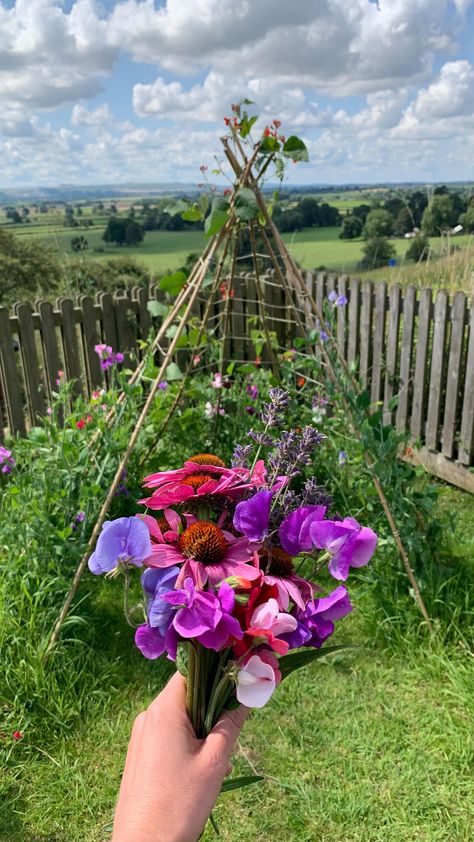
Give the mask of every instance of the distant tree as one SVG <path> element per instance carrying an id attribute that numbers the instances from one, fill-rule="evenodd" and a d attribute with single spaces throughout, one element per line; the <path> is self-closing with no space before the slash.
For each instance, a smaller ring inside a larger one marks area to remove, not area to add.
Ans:
<path id="1" fill-rule="evenodd" d="M 377 209 L 375 210 L 371 210 L 366 219 L 364 230 L 364 235 L 366 239 L 376 239 L 385 237 L 391 235 L 393 230 L 393 217 L 387 210 L 381 209 Z"/>
<path id="2" fill-rule="evenodd" d="M 320 207 L 318 202 L 313 197 L 308 197 L 299 202 L 295 210 L 300 213 L 303 219 L 303 223 L 304 227 L 311 227 L 320 224 Z"/>
<path id="3" fill-rule="evenodd" d="M 406 233 L 411 232 L 414 226 L 412 215 L 408 207 L 403 206 L 399 211 L 395 219 L 393 227 L 393 233 L 399 237 L 403 237 Z"/>
<path id="4" fill-rule="evenodd" d="M 19 224 L 23 222 L 22 218 L 17 210 L 13 210 L 10 216 L 11 221 L 15 224 Z"/>
<path id="5" fill-rule="evenodd" d="M 362 233 L 362 226 L 363 228 L 362 220 L 356 216 L 348 215 L 343 220 L 341 231 L 339 235 L 340 239 L 354 239 L 360 237 Z"/>
<path id="6" fill-rule="evenodd" d="M 144 231 L 141 225 L 134 221 L 135 220 L 128 219 L 125 229 L 125 244 L 128 246 L 132 246 L 137 245 L 143 241 L 144 237 Z"/>
<path id="7" fill-rule="evenodd" d="M 444 194 L 435 194 L 430 203 L 423 212 L 421 223 L 421 227 L 424 233 L 429 236 L 439 236 L 441 232 L 448 229 L 453 224 L 453 206 L 451 196 Z"/>
<path id="8" fill-rule="evenodd" d="M 283 233 L 290 233 L 301 230 L 305 227 L 303 214 L 296 210 L 289 210 L 279 214 L 274 215 L 274 221 L 279 230 Z"/>
<path id="9" fill-rule="evenodd" d="M 369 269 L 373 269 L 382 266 L 386 266 L 389 260 L 395 257 L 396 253 L 395 245 L 384 238 L 380 237 L 378 238 L 368 239 L 363 248 L 364 257 L 360 263 L 360 268 Z"/>
<path id="10" fill-rule="evenodd" d="M 117 212 L 117 208 L 116 204 L 112 203 L 111 203 L 109 208 L 111 213 L 114 214 L 118 213 Z"/>
<path id="11" fill-rule="evenodd" d="M 400 196 L 393 196 L 386 199 L 383 205 L 384 209 L 390 212 L 395 219 L 400 211 L 405 207 L 405 203 Z"/>
<path id="12" fill-rule="evenodd" d="M 61 263 L 57 255 L 36 240 L 31 240 L 18 237 L 10 231 L 0 228 L 0 304 L 7 304 L 19 299 L 29 297 L 34 298 L 47 293 L 58 291 L 62 280 L 62 268 Z"/>
<path id="13" fill-rule="evenodd" d="M 419 263 L 427 260 L 430 254 L 430 246 L 428 238 L 421 233 L 412 239 L 409 247 L 406 253 L 406 258 Z"/>
<path id="14" fill-rule="evenodd" d="M 88 241 L 83 235 L 79 235 L 72 238 L 70 242 L 72 250 L 77 253 L 79 252 L 83 252 L 88 249 Z"/>
<path id="15" fill-rule="evenodd" d="M 351 211 L 351 215 L 355 216 L 361 220 L 364 226 L 366 219 L 368 215 L 371 210 L 370 206 L 366 204 L 362 204 L 354 207 Z"/>
<path id="16" fill-rule="evenodd" d="M 322 203 L 319 208 L 319 220 L 318 225 L 321 227 L 335 227 L 341 224 L 341 214 L 337 208 L 327 203 Z"/>
<path id="17" fill-rule="evenodd" d="M 109 219 L 102 238 L 106 243 L 112 243 L 122 247 L 125 241 L 125 236 L 126 220 L 114 216 Z"/>
<path id="18" fill-rule="evenodd" d="M 106 228 L 103 235 L 103 240 L 108 243 L 114 243 L 119 246 L 127 245 L 129 246 L 136 245 L 143 241 L 144 233 L 143 227 L 133 220 L 127 218 L 111 217 L 108 221 Z"/>
<path id="19" fill-rule="evenodd" d="M 459 217 L 459 224 L 461 224 L 466 232 L 470 233 L 474 233 L 474 201 L 471 201 L 466 212 Z"/>
<path id="20" fill-rule="evenodd" d="M 412 214 L 414 227 L 420 227 L 423 212 L 428 204 L 428 200 L 426 194 L 418 190 L 410 194 L 408 198 L 408 206 Z"/>

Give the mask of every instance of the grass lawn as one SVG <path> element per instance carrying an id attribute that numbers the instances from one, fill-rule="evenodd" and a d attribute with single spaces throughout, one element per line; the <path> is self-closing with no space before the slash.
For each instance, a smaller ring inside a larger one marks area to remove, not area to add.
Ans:
<path id="1" fill-rule="evenodd" d="M 247 724 L 236 752 L 234 775 L 259 773 L 266 777 L 265 783 L 222 796 L 215 812 L 223 840 L 231 842 L 315 842 L 411 842 L 415 840 L 468 842 L 474 834 L 474 805 L 472 787 L 474 672 L 467 652 L 437 650 L 428 646 L 390 657 L 369 648 L 323 661 L 289 678 L 264 710 L 254 713 Z M 91 694 L 89 715 L 70 734 L 59 731 L 57 739 L 42 740 L 41 734 L 14 744 L 0 782 L 0 842 L 103 842 L 110 838 L 109 829 L 133 717 L 151 700 L 166 676 L 167 665 L 146 663 L 132 650 L 131 631 L 120 623 L 112 633 L 106 652 L 111 661 L 111 697 L 99 705 Z M 359 618 L 354 614 L 343 630 L 345 639 L 363 641 Z M 215 838 L 212 829 L 203 838 L 208 842 Z M 97 659 L 105 657 L 98 649 Z"/>

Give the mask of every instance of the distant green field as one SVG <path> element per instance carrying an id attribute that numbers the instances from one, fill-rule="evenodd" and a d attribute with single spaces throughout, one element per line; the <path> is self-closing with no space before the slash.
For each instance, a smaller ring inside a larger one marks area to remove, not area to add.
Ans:
<path id="1" fill-rule="evenodd" d="M 141 245 L 129 248 L 106 245 L 102 238 L 107 218 L 94 215 L 94 220 L 97 224 L 90 228 L 64 228 L 57 218 L 50 217 L 49 222 L 41 218 L 29 224 L 9 227 L 18 237 L 38 239 L 54 248 L 62 255 L 72 255 L 71 241 L 74 236 L 85 236 L 89 245 L 85 255 L 99 261 L 121 256 L 132 256 L 144 263 L 151 272 L 158 275 L 174 270 L 183 264 L 190 253 L 202 251 L 207 239 L 202 231 L 189 229 L 177 232 L 165 231 L 148 231 Z M 339 240 L 340 227 L 307 229 L 293 234 L 284 234 L 283 238 L 294 257 L 303 268 L 308 270 L 323 267 L 330 270 L 349 273 L 354 272 L 363 255 L 364 240 Z M 397 274 L 417 268 L 412 265 L 399 269 L 411 241 L 403 239 L 392 240 L 396 248 L 398 265 Z M 463 249 L 474 244 L 473 235 L 461 235 L 452 240 L 454 245 Z M 434 257 L 441 253 L 442 245 L 441 237 L 430 239 Z M 347 206 L 352 202 L 356 205 L 363 200 L 350 197 L 330 200 L 334 204 L 339 201 Z M 377 270 L 377 275 L 387 276 L 387 269 Z"/>

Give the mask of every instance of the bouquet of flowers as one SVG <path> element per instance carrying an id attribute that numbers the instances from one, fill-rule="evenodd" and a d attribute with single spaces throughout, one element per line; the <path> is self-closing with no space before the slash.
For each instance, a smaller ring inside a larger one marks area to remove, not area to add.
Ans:
<path id="1" fill-rule="evenodd" d="M 144 482 L 149 495 L 138 502 L 147 506 L 147 513 L 106 522 L 88 566 L 93 574 L 124 575 L 127 595 L 132 570 L 142 568 L 144 622 L 136 628 L 135 643 L 145 658 L 154 659 L 166 654 L 187 677 L 187 709 L 197 737 L 206 737 L 224 710 L 240 703 L 257 709 L 265 705 L 284 676 L 318 656 L 320 647 L 334 632 L 334 622 L 353 610 L 345 583 L 351 567 L 366 565 L 378 544 L 375 533 L 351 517 L 330 516 L 331 499 L 312 477 L 303 482 L 300 468 L 311 464 L 314 452 L 324 437 L 313 427 L 295 430 L 281 430 L 289 395 L 275 387 L 263 409 L 261 432 L 250 430 L 251 445 L 237 445 L 230 468 L 216 455 L 205 453 L 189 457 L 182 467 L 149 475 Z M 314 572 L 325 566 L 340 584 L 326 596 L 314 580 Z M 301 576 L 301 568 L 312 566 L 311 578 Z M 298 491 L 290 486 L 297 480 Z"/>

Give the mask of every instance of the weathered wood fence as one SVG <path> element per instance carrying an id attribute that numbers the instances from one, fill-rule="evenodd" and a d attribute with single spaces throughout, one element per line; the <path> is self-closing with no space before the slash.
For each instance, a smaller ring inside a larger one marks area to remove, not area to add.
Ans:
<path id="1" fill-rule="evenodd" d="M 320 305 L 332 290 L 348 298 L 347 306 L 337 308 L 337 340 L 341 350 L 374 400 L 382 403 L 385 421 L 394 423 L 399 430 L 408 430 L 419 447 L 408 457 L 422 464 L 433 474 L 474 492 L 473 454 L 474 436 L 474 303 L 458 292 L 452 301 L 443 289 L 435 295 L 430 289 L 401 288 L 319 273 L 306 273 L 307 287 Z M 39 300 L 33 307 L 25 303 L 15 305 L 12 312 L 0 307 L 0 440 L 7 430 L 24 435 L 28 426 L 46 411 L 60 369 L 75 382 L 75 394 L 86 394 L 107 383 L 93 346 L 102 341 L 116 349 L 140 355 L 139 339 L 146 339 L 153 322 L 147 308 L 148 300 L 162 296 L 154 286 L 150 290 L 136 287 L 128 293 L 99 293 L 96 297 L 60 298 L 55 305 Z M 210 320 L 229 319 L 225 355 L 234 360 L 246 360 L 254 354 L 249 338 L 250 330 L 256 327 L 259 306 L 255 292 L 255 279 L 250 275 L 238 277 L 232 300 L 221 299 L 215 306 Z M 297 301 L 289 308 L 282 290 L 272 277 L 264 277 L 265 317 L 279 344 L 287 347 L 297 332 L 294 308 L 303 313 Z M 196 306 L 196 315 L 202 315 L 204 297 Z M 397 394 L 399 403 L 393 410 L 391 399 Z"/>

